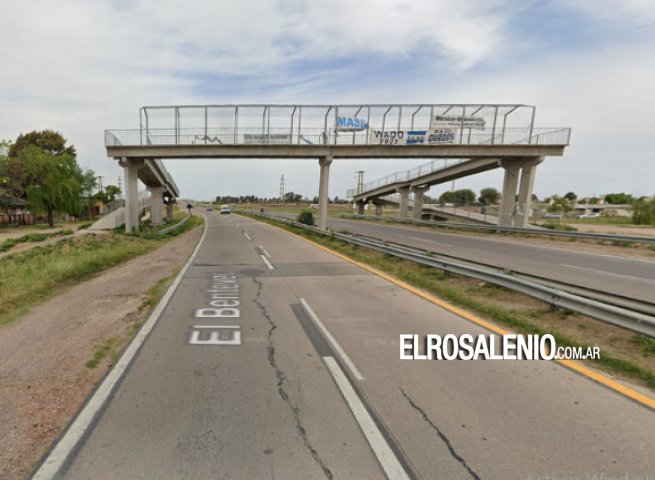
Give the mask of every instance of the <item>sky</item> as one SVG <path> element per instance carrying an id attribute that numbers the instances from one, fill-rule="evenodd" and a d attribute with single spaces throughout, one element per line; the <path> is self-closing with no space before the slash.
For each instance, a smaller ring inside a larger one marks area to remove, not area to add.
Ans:
<path id="1" fill-rule="evenodd" d="M 51 128 L 60 132 L 77 148 L 79 163 L 103 176 L 103 184 L 116 184 L 123 170 L 105 154 L 103 130 L 139 128 L 139 108 L 144 105 L 266 103 L 520 103 L 537 106 L 536 125 L 572 128 L 571 143 L 563 157 L 548 158 L 538 168 L 534 191 L 539 197 L 572 191 L 583 197 L 621 191 L 641 195 L 655 195 L 655 153 L 653 131 L 655 111 L 655 3 L 651 0 L 374 0 L 238 0 L 157 0 L 4 0 L 2 7 L 0 41 L 0 139 L 14 140 L 20 133 Z M 317 160 L 240 160 L 178 160 L 165 162 L 185 198 L 208 200 L 220 195 L 278 196 L 280 175 L 285 175 L 286 190 L 312 197 L 318 193 L 319 166 Z M 356 183 L 356 171 L 365 170 L 365 182 L 423 163 L 416 160 L 335 160 L 331 169 L 330 196 L 343 197 Z M 454 188 L 501 188 L 502 172 L 498 170 L 458 180 Z M 433 186 L 429 193 L 435 196 L 452 186 Z"/>

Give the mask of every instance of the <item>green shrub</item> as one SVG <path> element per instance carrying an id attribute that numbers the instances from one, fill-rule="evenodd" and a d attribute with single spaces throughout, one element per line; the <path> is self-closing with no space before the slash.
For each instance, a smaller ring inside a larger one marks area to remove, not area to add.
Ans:
<path id="1" fill-rule="evenodd" d="M 300 213 L 297 217 L 297 222 L 307 225 L 313 226 L 314 224 L 314 219 L 313 212 L 310 210 L 304 210 L 300 212 Z"/>

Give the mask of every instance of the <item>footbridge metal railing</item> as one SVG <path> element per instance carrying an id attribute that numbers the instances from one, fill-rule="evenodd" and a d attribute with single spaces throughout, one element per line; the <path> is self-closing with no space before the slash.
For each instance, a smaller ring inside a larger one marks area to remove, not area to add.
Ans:
<path id="1" fill-rule="evenodd" d="M 465 159 L 439 159 L 421 165 L 408 170 L 398 171 L 367 183 L 363 185 L 360 192 L 357 188 L 347 189 L 347 197 L 351 198 L 362 193 L 365 193 L 389 185 L 408 182 L 424 175 L 446 169 L 448 167 L 465 161 Z"/>
<path id="2" fill-rule="evenodd" d="M 364 104 L 359 105 L 204 105 L 150 106 L 140 108 L 140 129 L 126 130 L 106 130 L 105 135 L 105 146 L 178 145 L 424 145 L 449 144 L 472 145 L 504 145 L 515 144 L 538 145 L 568 145 L 571 129 L 535 127 L 535 106 L 516 104 Z"/>

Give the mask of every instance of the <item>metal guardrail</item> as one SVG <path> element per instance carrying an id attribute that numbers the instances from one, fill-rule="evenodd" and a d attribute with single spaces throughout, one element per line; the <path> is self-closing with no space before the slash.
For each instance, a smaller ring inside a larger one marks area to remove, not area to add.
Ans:
<path id="1" fill-rule="evenodd" d="M 543 228 L 537 229 L 514 227 L 502 227 L 493 225 L 489 225 L 458 223 L 442 223 L 431 221 L 394 217 L 381 216 L 383 217 L 352 214 L 341 214 L 344 218 L 386 222 L 412 224 L 442 228 L 450 228 L 454 229 L 526 234 L 532 235 L 587 239 L 628 243 L 655 244 L 655 237 L 610 234 L 560 231 Z"/>
<path id="2" fill-rule="evenodd" d="M 305 225 L 280 216 L 243 210 L 242 212 L 302 228 L 324 236 L 333 236 L 347 243 L 362 246 L 424 265 L 434 267 L 441 270 L 474 278 L 519 292 L 540 300 L 550 305 L 572 311 L 651 337 L 655 338 L 655 317 L 643 313 L 586 296 L 569 292 L 552 284 L 556 282 L 551 281 L 551 286 L 536 281 L 525 276 L 517 276 L 468 261 L 455 260 L 446 256 L 366 237 L 320 230 L 316 227 Z"/>
<path id="3" fill-rule="evenodd" d="M 157 234 L 159 235 L 163 235 L 168 233 L 180 227 L 184 224 L 190 219 L 192 215 L 190 214 L 186 216 L 186 217 L 176 224 L 158 231 Z"/>

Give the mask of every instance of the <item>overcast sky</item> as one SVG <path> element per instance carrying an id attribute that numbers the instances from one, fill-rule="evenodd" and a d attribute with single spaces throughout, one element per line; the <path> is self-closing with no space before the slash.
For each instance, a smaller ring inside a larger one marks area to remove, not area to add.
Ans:
<path id="1" fill-rule="evenodd" d="M 655 3 L 651 0 L 478 0 L 325 0 L 153 1 L 129 0 L 4 0 L 0 31 L 0 138 L 13 140 L 22 132 L 49 128 L 59 131 L 78 149 L 78 162 L 104 176 L 104 183 L 116 183 L 122 169 L 104 153 L 103 130 L 139 128 L 138 108 L 143 105 L 259 103 L 520 103 L 536 105 L 538 126 L 571 126 L 573 137 L 564 157 L 549 158 L 539 167 L 534 192 L 541 196 L 575 190 L 580 196 L 625 191 L 640 195 L 655 194 L 654 120 L 655 112 Z M 219 194 L 277 196 L 280 173 L 285 175 L 288 190 L 310 196 L 318 193 L 318 161 L 179 160 L 166 163 L 186 198 L 210 199 Z M 418 161 L 380 160 L 336 161 L 332 169 L 330 196 L 343 196 L 355 183 L 355 171 L 364 169 L 366 181 L 418 165 Z M 501 172 L 495 171 L 457 181 L 456 188 L 501 187 Z M 436 196 L 444 189 L 436 186 L 429 193 Z"/>

